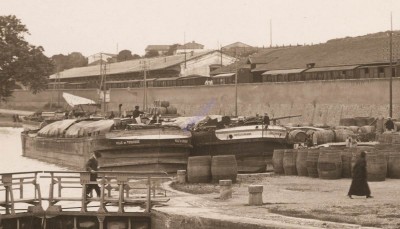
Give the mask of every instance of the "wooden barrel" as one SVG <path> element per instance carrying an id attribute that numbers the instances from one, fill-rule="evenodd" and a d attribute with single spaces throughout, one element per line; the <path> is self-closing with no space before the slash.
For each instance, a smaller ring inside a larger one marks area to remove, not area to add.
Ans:
<path id="1" fill-rule="evenodd" d="M 375 132 L 375 126 L 366 126 L 368 125 L 360 127 L 361 134 L 362 133 L 371 133 Z"/>
<path id="2" fill-rule="evenodd" d="M 349 128 L 352 132 L 353 130 L 353 133 L 358 133 L 359 132 L 359 128 L 361 127 L 355 126 L 349 126 Z"/>
<path id="3" fill-rule="evenodd" d="M 212 158 L 211 167 L 212 181 L 215 182 L 219 182 L 219 180 L 225 180 L 229 179 L 233 181 L 231 182 L 236 182 L 237 172 L 237 163 L 234 155 L 222 155 L 218 156 L 213 156 Z"/>
<path id="4" fill-rule="evenodd" d="M 318 149 L 309 149 L 307 155 L 307 157 L 306 164 L 309 177 L 318 178 L 318 168 L 317 170 L 318 160 L 320 152 Z"/>
<path id="5" fill-rule="evenodd" d="M 351 178 L 352 176 L 352 171 L 351 173 L 352 165 L 352 152 L 355 151 L 355 148 L 347 148 L 343 150 L 341 154 L 342 164 L 342 177 L 345 178 Z"/>
<path id="6" fill-rule="evenodd" d="M 398 133 L 392 135 L 392 143 L 395 144 L 400 144 L 400 134 L 396 134 Z"/>
<path id="7" fill-rule="evenodd" d="M 306 142 L 306 141 L 308 137 L 305 131 L 304 131 L 297 129 L 289 132 L 288 137 L 288 142 L 293 143 L 302 143 Z"/>
<path id="8" fill-rule="evenodd" d="M 211 156 L 195 156 L 193 157 L 189 157 L 188 159 L 187 170 L 188 182 L 191 183 L 207 183 L 211 181 Z"/>
<path id="9" fill-rule="evenodd" d="M 399 179 L 400 179 L 400 155 L 399 151 L 394 151 L 389 153 L 389 161 L 388 165 L 389 175 L 390 178 Z"/>
<path id="10" fill-rule="evenodd" d="M 177 114 L 177 108 L 172 106 L 168 106 L 170 107 L 167 107 L 167 114 Z"/>
<path id="11" fill-rule="evenodd" d="M 375 151 L 371 151 L 366 154 L 367 168 L 367 177 L 368 181 L 385 181 L 385 180 L 387 173 L 387 162 L 384 153 L 377 151 L 373 150 Z"/>
<path id="12" fill-rule="evenodd" d="M 376 123 L 376 132 L 381 133 L 385 132 L 384 131 L 384 121 L 383 117 L 379 117 L 381 118 L 377 118 Z"/>
<path id="13" fill-rule="evenodd" d="M 382 143 L 392 143 L 393 133 L 391 132 L 385 132 L 381 134 L 380 137 L 379 142 Z"/>
<path id="14" fill-rule="evenodd" d="M 307 165 L 307 160 L 308 150 L 306 149 L 300 149 L 297 151 L 296 166 L 297 174 L 300 176 L 308 176 Z"/>
<path id="15" fill-rule="evenodd" d="M 387 167 L 387 173 L 386 177 L 390 177 L 389 162 L 389 158 L 390 152 L 395 152 L 396 150 L 396 148 L 391 144 L 378 144 L 374 146 L 376 151 L 377 151 L 384 154 L 385 156 Z"/>
<path id="16" fill-rule="evenodd" d="M 286 149 L 284 152 L 283 162 L 283 166 L 285 175 L 297 175 L 296 163 L 297 151 L 298 150 L 292 149 Z"/>
<path id="17" fill-rule="evenodd" d="M 339 150 L 329 149 L 322 149 L 321 148 L 320 153 L 318 160 L 318 165 L 317 169 L 318 169 L 319 178 L 324 179 L 339 179 L 341 178 L 342 170 L 342 164 L 341 153 Z"/>
<path id="18" fill-rule="evenodd" d="M 400 122 L 394 122 L 395 129 L 397 132 L 400 131 Z"/>
<path id="19" fill-rule="evenodd" d="M 319 144 L 323 144 L 331 142 L 334 142 L 335 136 L 335 132 L 332 130 L 318 130 L 313 133 L 313 142 Z"/>
<path id="20" fill-rule="evenodd" d="M 284 153 L 284 149 L 275 149 L 273 152 L 272 162 L 275 174 L 284 174 L 283 161 Z"/>
<path id="21" fill-rule="evenodd" d="M 345 142 L 348 137 L 353 135 L 354 134 L 353 131 L 352 131 L 348 129 L 336 129 L 335 131 L 334 129 L 335 135 L 335 142 Z"/>
<path id="22" fill-rule="evenodd" d="M 170 104 L 169 101 L 161 101 L 160 103 L 161 107 L 167 108 Z"/>

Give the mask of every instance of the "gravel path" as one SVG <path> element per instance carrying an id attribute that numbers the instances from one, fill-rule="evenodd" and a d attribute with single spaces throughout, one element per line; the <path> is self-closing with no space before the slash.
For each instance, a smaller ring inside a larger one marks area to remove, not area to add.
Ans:
<path id="1" fill-rule="evenodd" d="M 233 186 L 233 198 L 225 201 L 219 200 L 218 186 L 207 184 L 196 185 L 190 184 L 180 187 L 186 190 L 199 191 L 209 193 L 195 195 L 179 192 L 169 189 L 172 198 L 165 210 L 169 209 L 176 213 L 183 212 L 187 214 L 202 215 L 206 217 L 220 217 L 225 216 L 230 217 L 234 216 L 238 219 L 245 219 L 256 222 L 279 222 L 283 224 L 322 228 L 365 228 L 369 227 L 386 228 L 400 228 L 400 197 L 400 180 L 388 179 L 383 182 L 369 182 L 370 187 L 374 198 L 356 197 L 349 199 L 346 195 L 351 182 L 351 179 L 329 180 L 323 180 L 314 178 L 294 176 L 272 176 L 268 177 L 262 176 L 254 177 L 250 176 Z M 264 205 L 260 206 L 248 206 L 248 188 L 250 184 L 264 185 L 263 199 Z"/>

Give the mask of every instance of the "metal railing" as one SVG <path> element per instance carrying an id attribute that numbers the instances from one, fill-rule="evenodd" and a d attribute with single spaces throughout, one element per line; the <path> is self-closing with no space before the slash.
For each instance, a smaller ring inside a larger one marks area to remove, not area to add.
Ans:
<path id="1" fill-rule="evenodd" d="M 18 203 L 26 203 L 38 206 L 42 206 L 42 200 L 40 186 L 37 182 L 38 175 L 42 171 L 34 171 L 30 172 L 26 172 L 6 173 L 0 174 L 1 178 L 0 187 L 4 187 L 0 189 L 0 196 L 4 196 L 4 199 L 0 199 L 0 206 L 5 209 L 5 214 L 10 214 L 14 215 L 16 213 L 15 204 Z M 24 192 L 26 185 L 34 185 L 34 196 L 27 197 Z M 14 190 L 19 190 L 19 196 L 14 196 Z M 4 195 L 1 194 L 4 192 Z"/>
<path id="2" fill-rule="evenodd" d="M 29 172 L 4 173 L 0 174 L 0 206 L 0 210 L 5 211 L 5 214 L 16 215 L 15 203 L 22 203 L 30 204 L 42 208 L 42 201 L 48 201 L 48 209 L 45 211 L 51 214 L 55 213 L 52 207 L 56 204 L 62 201 L 73 201 L 80 202 L 80 213 L 88 213 L 88 204 L 91 202 L 99 202 L 99 206 L 98 213 L 105 213 L 109 212 L 107 208 L 108 203 L 118 207 L 117 213 L 121 214 L 125 212 L 125 207 L 130 205 L 137 206 L 144 206 L 145 212 L 149 213 L 153 204 L 168 201 L 165 190 L 160 194 L 160 189 L 159 185 L 163 179 L 172 179 L 164 172 L 148 174 L 147 172 L 113 171 L 97 171 L 98 179 L 91 182 L 90 177 L 91 173 L 86 171 L 34 171 Z M 42 197 L 40 185 L 37 180 L 39 174 L 42 179 L 50 179 L 48 197 Z M 87 191 L 88 185 L 97 185 L 100 184 L 101 197 L 95 198 L 86 195 Z M 81 193 L 71 197 L 64 195 L 63 190 L 69 190 L 72 189 L 81 189 Z M 26 188 L 27 185 L 34 185 L 34 195 L 27 198 L 26 191 L 32 189 Z M 15 190 L 19 190 L 19 195 L 15 195 Z M 61 211 L 63 206 L 60 206 Z"/>

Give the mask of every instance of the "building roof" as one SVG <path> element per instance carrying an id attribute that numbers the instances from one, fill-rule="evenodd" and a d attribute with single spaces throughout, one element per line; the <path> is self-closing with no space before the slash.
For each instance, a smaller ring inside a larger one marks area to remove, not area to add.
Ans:
<path id="1" fill-rule="evenodd" d="M 331 40 L 325 43 L 316 45 L 294 46 L 275 48 L 271 48 L 265 49 L 249 57 L 246 64 L 255 64 L 257 67 L 251 71 L 263 71 L 281 69 L 289 69 L 306 68 L 307 63 L 315 63 L 316 67 L 370 64 L 389 62 L 389 54 L 388 49 L 389 43 L 389 39 L 386 32 L 379 32 L 381 33 L 369 34 L 364 36 L 343 38 Z M 212 74 L 234 72 L 234 63 L 232 65 L 213 71 Z M 400 43 L 400 31 L 394 31 L 393 43 Z M 394 60 L 400 59 L 400 52 L 394 52 Z"/>
<path id="2" fill-rule="evenodd" d="M 262 75 L 270 75 L 287 74 L 291 74 L 300 73 L 306 70 L 306 69 L 302 68 L 304 69 L 295 69 L 279 70 L 272 70 L 264 72 Z"/>
<path id="3" fill-rule="evenodd" d="M 241 42 L 236 42 L 231 44 L 230 44 L 222 47 L 222 49 L 238 48 L 252 48 L 252 46 L 246 44 Z"/>
<path id="4" fill-rule="evenodd" d="M 145 64 L 146 66 L 146 70 L 150 71 L 153 70 L 163 69 L 175 66 L 185 62 L 185 55 L 181 54 L 177 55 L 163 57 L 159 57 L 139 59 L 132 60 L 114 63 L 108 64 L 106 70 L 106 75 L 117 74 L 129 73 L 136 72 L 143 72 Z M 92 66 L 76 68 L 69 69 L 62 72 L 60 72 L 59 79 L 80 77 L 95 76 L 100 76 L 100 69 L 98 65 L 96 66 Z M 188 61 L 219 51 L 216 50 L 212 51 L 208 51 L 195 53 L 190 56 L 186 55 L 186 61 Z M 57 74 L 53 74 L 48 78 L 53 79 L 57 78 Z"/>
<path id="5" fill-rule="evenodd" d="M 211 72 L 210 75 L 216 75 L 226 73 L 231 73 L 236 72 L 237 69 L 240 69 L 245 68 L 250 69 L 250 65 L 246 64 L 247 59 L 246 58 L 242 58 L 237 61 L 237 63 L 235 63 L 225 66 L 223 66 Z"/>
<path id="6" fill-rule="evenodd" d="M 146 52 L 154 50 L 157 51 L 168 51 L 170 49 L 171 45 L 148 45 L 145 49 Z"/>
<path id="7" fill-rule="evenodd" d="M 251 72 L 264 72 L 269 70 L 269 66 L 266 64 L 258 64 L 257 63 L 256 68 L 252 69 Z"/>
<path id="8" fill-rule="evenodd" d="M 308 73 L 313 72 L 330 71 L 334 71 L 347 70 L 351 70 L 356 68 L 360 66 L 358 65 L 351 65 L 349 66 L 335 66 L 323 67 L 311 68 L 305 71 L 306 72 Z"/>
<path id="9" fill-rule="evenodd" d="M 387 33 L 383 32 L 357 37 L 353 37 L 331 40 L 325 43 L 316 45 L 300 46 L 278 49 L 272 52 L 264 53 L 259 53 L 254 60 L 258 62 L 263 62 L 262 58 L 269 69 L 282 69 L 305 68 L 308 63 L 316 63 L 316 67 L 346 65 L 354 65 L 365 64 L 389 61 L 389 52 L 383 50 L 388 49 L 389 44 L 389 40 Z M 400 42 L 400 36 L 392 36 L 395 37 L 394 42 Z M 400 58 L 400 54 L 398 51 L 393 59 L 395 60 Z M 396 33 L 400 34 L 398 30 Z"/>
<path id="10" fill-rule="evenodd" d="M 231 77 L 235 75 L 235 73 L 226 73 L 222 74 L 219 74 L 211 77 L 214 78 L 226 78 Z"/>
<path id="11" fill-rule="evenodd" d="M 203 49 L 204 47 L 204 45 L 197 43 L 194 41 L 187 43 L 183 45 L 180 45 L 176 48 L 180 50 L 183 49 Z"/>

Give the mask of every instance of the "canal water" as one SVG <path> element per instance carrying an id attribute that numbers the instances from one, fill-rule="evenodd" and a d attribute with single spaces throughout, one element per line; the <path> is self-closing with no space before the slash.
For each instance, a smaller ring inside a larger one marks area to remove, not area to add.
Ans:
<path id="1" fill-rule="evenodd" d="M 23 130 L 22 128 L 0 127 L 0 153 L 1 157 L 0 162 L 0 173 L 13 173 L 18 172 L 41 171 L 68 171 L 68 169 L 57 165 L 51 164 L 28 158 L 22 156 L 21 133 Z M 40 178 L 40 176 L 44 174 L 39 174 L 38 183 L 40 184 L 42 197 L 48 198 L 50 181 L 48 178 Z M 81 189 L 63 189 L 62 194 L 63 197 L 81 197 Z M 79 210 L 80 202 L 59 202 L 63 207 L 72 211 Z M 34 196 L 34 189 L 33 185 L 27 185 L 24 189 L 24 198 L 28 198 Z M 92 202 L 88 205 L 89 211 L 98 209 L 98 203 Z M 23 211 L 27 208 L 27 204 L 19 204 L 15 206 Z M 138 207 L 137 207 L 128 207 L 127 211 L 144 211 Z M 19 197 L 19 190 L 14 190 L 14 196 Z M 45 210 L 48 205 L 47 200 L 42 203 Z M 116 210 L 117 208 L 109 205 L 108 210 Z M 4 196 L 4 192 L 0 192 L 0 201 Z M 4 209 L 0 208 L 0 213 L 4 214 Z"/>
<path id="2" fill-rule="evenodd" d="M 1 157 L 0 162 L 0 173 L 23 172 L 30 171 L 57 170 L 68 170 L 59 166 L 42 162 L 32 159 L 27 158 L 22 156 L 22 152 L 21 139 L 20 135 L 23 130 L 22 128 L 0 127 L 0 153 Z"/>

